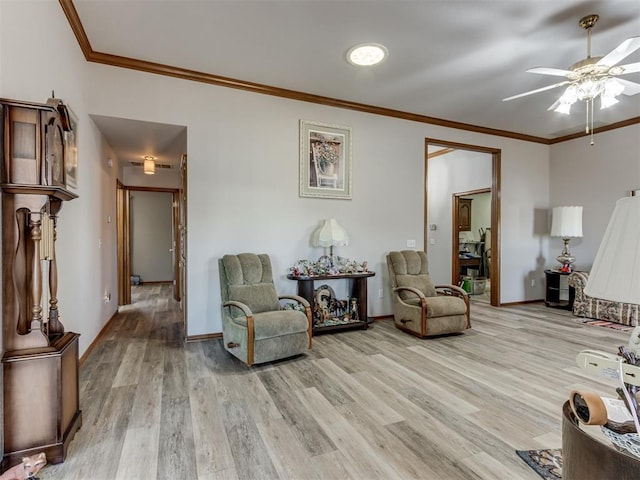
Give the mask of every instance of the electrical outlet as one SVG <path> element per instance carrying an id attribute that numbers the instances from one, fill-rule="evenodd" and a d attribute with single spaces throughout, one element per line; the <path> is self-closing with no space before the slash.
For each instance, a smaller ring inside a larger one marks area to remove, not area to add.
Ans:
<path id="1" fill-rule="evenodd" d="M 383 298 L 384 294 L 383 289 L 379 289 L 379 298 Z"/>
<path id="2" fill-rule="evenodd" d="M 431 245 L 435 245 L 436 243 L 436 242 L 435 238 L 430 238 L 429 242 Z"/>
<path id="3" fill-rule="evenodd" d="M 533 279 L 531 281 L 531 287 L 535 287 L 536 285 L 536 281 L 537 280 Z"/>
<path id="4" fill-rule="evenodd" d="M 110 291 L 106 291 L 103 298 L 105 304 L 110 302 L 111 300 L 111 293 Z"/>
<path id="5" fill-rule="evenodd" d="M 409 248 L 415 248 L 416 246 L 416 240 L 407 240 L 406 245 Z"/>

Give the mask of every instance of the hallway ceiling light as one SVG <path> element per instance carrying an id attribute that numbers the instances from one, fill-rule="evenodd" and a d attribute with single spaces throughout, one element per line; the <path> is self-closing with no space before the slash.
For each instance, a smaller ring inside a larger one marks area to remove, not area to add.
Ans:
<path id="1" fill-rule="evenodd" d="M 348 50 L 346 57 L 348 62 L 357 66 L 371 66 L 382 62 L 387 57 L 388 53 L 387 49 L 383 45 L 372 43 L 368 43 L 364 44 L 359 44 L 352 47 Z"/>
<path id="2" fill-rule="evenodd" d="M 155 174 L 155 157 L 151 156 L 144 156 L 143 169 L 144 174 L 151 175 Z"/>

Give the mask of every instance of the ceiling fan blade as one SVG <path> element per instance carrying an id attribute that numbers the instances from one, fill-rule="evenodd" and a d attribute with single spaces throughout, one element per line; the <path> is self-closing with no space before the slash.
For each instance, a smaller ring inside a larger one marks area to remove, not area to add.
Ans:
<path id="1" fill-rule="evenodd" d="M 558 99 L 547 109 L 548 111 L 555 110 L 560 104 L 561 103 L 559 99 Z"/>
<path id="2" fill-rule="evenodd" d="M 612 67 L 625 58 L 640 48 L 640 36 L 628 38 L 608 54 L 599 60 L 595 65 L 602 65 Z"/>
<path id="3" fill-rule="evenodd" d="M 533 73 L 546 75 L 563 76 L 565 77 L 574 72 L 570 72 L 572 71 L 553 68 L 543 67 L 536 67 L 526 70 L 529 73 Z"/>
<path id="4" fill-rule="evenodd" d="M 629 64 L 628 64 L 620 66 L 618 67 L 624 70 L 623 71 L 620 75 L 622 75 L 630 73 L 640 72 L 640 62 Z"/>
<path id="5" fill-rule="evenodd" d="M 506 98 L 505 98 L 501 101 L 507 101 L 515 99 L 533 94 L 541 92 L 562 86 L 571 83 L 569 80 L 561 82 L 534 90 L 523 93 Z"/>
<path id="6" fill-rule="evenodd" d="M 619 78 L 616 78 L 616 81 L 620 83 L 624 86 L 624 90 L 622 93 L 629 96 L 635 95 L 639 93 L 640 93 L 640 84 Z"/>

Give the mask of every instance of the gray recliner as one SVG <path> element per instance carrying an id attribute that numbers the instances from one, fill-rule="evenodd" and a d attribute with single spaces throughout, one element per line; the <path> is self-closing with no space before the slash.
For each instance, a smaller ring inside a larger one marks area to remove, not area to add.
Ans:
<path id="1" fill-rule="evenodd" d="M 428 260 L 425 252 L 404 250 L 391 252 L 387 255 L 387 262 L 392 290 L 392 296 L 395 326 L 406 332 L 420 337 L 424 337 L 459 332 L 470 328 L 470 306 L 467 292 L 459 287 L 452 285 L 433 285 L 428 272 Z"/>
<path id="2" fill-rule="evenodd" d="M 303 353 L 310 349 L 312 344 L 312 321 L 310 305 L 308 301 L 298 295 L 288 295 L 278 296 L 273 281 L 271 263 L 268 255 L 262 254 L 243 253 L 236 255 L 226 255 L 219 259 L 219 267 L 222 309 L 223 340 L 225 349 L 249 366 L 285 358 Z M 283 298 L 293 300 L 298 308 L 282 309 L 280 302 Z"/>

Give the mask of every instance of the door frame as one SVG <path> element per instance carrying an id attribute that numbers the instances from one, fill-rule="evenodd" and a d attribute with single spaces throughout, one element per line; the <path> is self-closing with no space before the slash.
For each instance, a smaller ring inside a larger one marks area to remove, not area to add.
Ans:
<path id="1" fill-rule="evenodd" d="M 491 286 L 490 291 L 490 302 L 492 306 L 500 306 L 500 250 L 501 238 L 500 234 L 501 222 L 501 150 L 496 148 L 455 142 L 431 138 L 425 138 L 424 169 L 424 243 L 425 252 L 427 251 L 428 241 L 428 174 L 429 154 L 428 149 L 430 145 L 442 147 L 448 151 L 457 150 L 464 150 L 490 154 L 492 158 L 491 207 L 491 251 L 492 255 L 490 269 Z M 457 273 L 452 268 L 452 283 L 457 283 Z M 452 263 L 459 263 L 452 259 Z"/>
<path id="2" fill-rule="evenodd" d="M 117 268 L 118 290 L 118 306 L 126 305 L 131 303 L 131 294 L 130 279 L 131 275 L 130 254 L 130 196 L 127 188 L 118 179 L 116 182 L 116 216 L 117 238 Z"/>
<path id="3" fill-rule="evenodd" d="M 131 304 L 131 254 L 130 195 L 132 191 L 139 191 L 169 193 L 173 195 L 172 213 L 173 235 L 173 250 L 172 254 L 174 269 L 174 298 L 180 302 L 179 293 L 184 287 L 176 290 L 175 286 L 179 279 L 175 277 L 175 267 L 181 260 L 179 233 L 175 227 L 180 223 L 179 216 L 180 210 L 175 203 L 175 199 L 180 198 L 179 194 L 180 190 L 173 188 L 141 187 L 124 185 L 117 181 L 117 207 L 116 211 L 118 231 L 118 289 L 119 295 L 118 306 Z"/>

